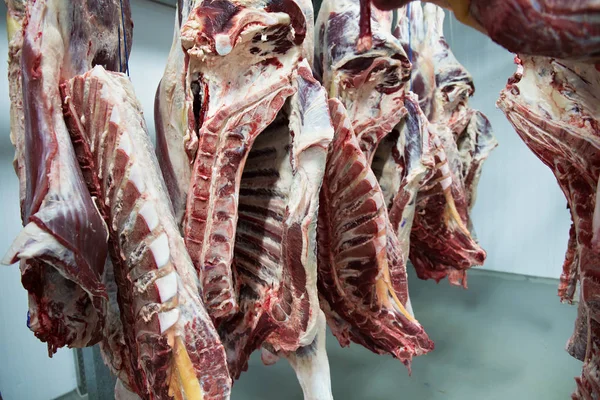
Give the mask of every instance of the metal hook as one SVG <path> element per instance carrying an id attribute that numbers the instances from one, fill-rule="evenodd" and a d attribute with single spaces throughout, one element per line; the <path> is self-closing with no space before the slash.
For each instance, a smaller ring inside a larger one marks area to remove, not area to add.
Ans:
<path id="1" fill-rule="evenodd" d="M 123 6 L 123 0 L 120 0 L 121 12 L 121 23 L 123 31 L 123 38 L 125 57 L 125 70 L 127 74 L 128 77 L 129 75 L 128 55 L 127 38 L 125 22 L 125 16 Z M 119 42 L 119 54 L 121 54 L 120 51 L 120 39 Z M 123 69 L 121 64 L 121 70 Z"/>

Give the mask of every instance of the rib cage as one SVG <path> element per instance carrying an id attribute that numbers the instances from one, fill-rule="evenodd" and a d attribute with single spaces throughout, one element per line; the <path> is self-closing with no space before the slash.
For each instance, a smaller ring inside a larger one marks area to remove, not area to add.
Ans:
<path id="1" fill-rule="evenodd" d="M 129 80 L 121 74 L 109 74 L 99 66 L 88 73 L 68 81 L 62 88 L 65 101 L 65 114 L 80 162 L 90 173 L 86 174 L 88 185 L 100 200 L 102 212 L 110 228 L 111 257 L 115 266 L 115 278 L 119 287 L 118 296 L 125 337 L 131 354 L 129 371 L 133 372 L 128 381 L 132 389 L 142 397 L 168 398 L 168 392 L 181 391 L 184 398 L 192 395 L 189 388 L 196 386 L 205 399 L 228 399 L 230 383 L 223 348 L 198 295 L 198 282 L 175 221 L 141 113 L 141 108 L 134 96 Z M 186 380 L 181 370 L 191 368 L 196 383 Z"/>
<path id="2" fill-rule="evenodd" d="M 182 43 L 189 56 L 187 75 L 187 85 L 198 85 L 200 95 L 186 101 L 191 111 L 195 100 L 199 105 L 194 109 L 198 133 L 198 144 L 187 201 L 187 211 L 183 229 L 187 247 L 201 280 L 204 301 L 213 320 L 217 326 L 237 312 L 238 307 L 231 270 L 237 219 L 238 194 L 241 175 L 248 152 L 257 136 L 272 122 L 288 97 L 294 93 L 292 86 L 292 74 L 299 60 L 306 31 L 301 9 L 293 2 L 282 4 L 271 2 L 260 4 L 246 4 L 242 2 L 220 3 L 204 1 L 196 4 L 182 30 Z M 241 57 L 248 61 L 241 64 L 237 61 Z"/>
<path id="3" fill-rule="evenodd" d="M 408 298 L 403 255 L 397 252 L 399 245 L 389 221 L 383 195 L 367 160 L 354 137 L 343 106 L 336 99 L 331 99 L 329 105 L 336 133 L 329 152 L 327 169 L 320 198 L 319 225 L 319 291 L 322 304 L 334 333 L 342 345 L 347 345 L 350 339 L 378 353 L 389 353 L 408 364 L 413 356 L 423 354 L 431 350 L 433 345 L 419 324 L 405 309 Z M 396 286 L 391 282 L 396 278 Z M 392 270 L 395 278 L 391 277 Z"/>

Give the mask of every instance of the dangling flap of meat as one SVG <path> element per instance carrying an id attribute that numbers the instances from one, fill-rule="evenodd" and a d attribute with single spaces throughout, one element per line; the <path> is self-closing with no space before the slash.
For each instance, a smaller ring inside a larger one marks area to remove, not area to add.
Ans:
<path id="1" fill-rule="evenodd" d="M 13 244 L 3 261 L 9 263 L 21 260 L 22 281 L 29 294 L 29 325 L 39 339 L 48 343 L 50 355 L 61 346 L 82 347 L 96 343 L 100 338 L 104 316 L 106 292 L 101 280 L 107 249 L 107 234 L 105 225 L 83 180 L 62 115 L 59 85 L 61 81 L 88 70 L 95 64 L 104 64 L 110 69 L 120 69 L 119 61 L 127 58 L 125 41 L 118 35 L 125 27 L 129 46 L 132 26 L 128 1 L 88 2 L 80 5 L 64 0 L 40 0 L 26 3 L 26 19 L 19 33 L 25 3 L 18 1 L 9 1 L 9 28 L 11 39 L 10 73 L 13 123 L 12 132 L 17 148 L 17 169 L 21 187 L 22 216 L 25 227 Z M 18 99 L 22 76 L 22 104 Z"/>
<path id="2" fill-rule="evenodd" d="M 364 154 L 360 149 L 343 105 L 337 99 L 330 99 L 329 104 L 335 131 L 334 139 L 329 150 L 327 166 L 320 198 L 318 231 L 319 255 L 319 293 L 330 327 L 342 345 L 348 345 L 350 340 L 359 343 L 376 353 L 391 354 L 408 364 L 413 356 L 424 354 L 433 349 L 433 345 L 420 325 L 407 310 L 408 290 L 406 279 L 405 255 L 400 252 L 400 244 L 389 221 L 383 194 Z"/>
<path id="3" fill-rule="evenodd" d="M 466 270 L 474 265 L 482 265 L 487 255 L 473 238 L 468 228 L 469 221 L 468 212 L 469 206 L 464 187 L 459 174 L 455 173 L 458 162 L 458 153 L 452 132 L 438 125 L 430 125 L 422 114 L 420 119 L 424 129 L 431 129 L 436 133 L 433 137 L 434 157 L 436 167 L 424 186 L 419 189 L 416 201 L 416 207 L 410 242 L 410 259 L 420 279 L 433 279 L 439 281 L 447 277 L 451 284 L 466 287 Z"/>
<path id="4" fill-rule="evenodd" d="M 525 57 L 516 59 L 519 65 L 517 73 L 510 79 L 498 102 L 498 106 L 503 110 L 521 138 L 540 160 L 552 170 L 567 200 L 573 223 L 559 289 L 560 300 L 572 302 L 578 279 L 581 291 L 580 307 L 574 335 L 568 344 L 575 356 L 585 354 L 582 378 L 577 378 L 578 388 L 573 398 L 578 399 L 594 398 L 600 395 L 600 382 L 597 371 L 600 360 L 600 267 L 600 252 L 594 243 L 597 227 L 594 214 L 598 204 L 598 185 L 600 174 L 600 112 L 598 106 L 600 102 L 600 72 L 592 65 L 541 57 Z M 587 332 L 582 334 L 584 328 Z"/>
<path id="5" fill-rule="evenodd" d="M 420 110 L 417 95 L 408 91 L 403 101 L 407 111 L 406 116 L 393 132 L 384 139 L 378 148 L 373 161 L 372 168 L 379 182 L 389 213 L 390 222 L 398 237 L 401 247 L 401 253 L 408 256 L 410 247 L 410 237 L 417 201 L 417 192 L 435 176 L 436 166 L 436 156 L 441 149 L 436 145 L 438 140 L 434 131 Z"/>
<path id="6" fill-rule="evenodd" d="M 304 370 L 308 364 L 323 372 L 328 370 L 326 355 L 320 343 L 314 343 L 320 328 L 318 318 L 320 312 L 317 289 L 316 229 L 318 197 L 326 162 L 327 148 L 333 136 L 333 130 L 328 112 L 326 92 L 313 77 L 307 62 L 303 61 L 299 66 L 294 83 L 295 94 L 291 96 L 275 120 L 257 139 L 249 155 L 241 178 L 239 209 L 233 264 L 240 298 L 240 312 L 223 326 L 220 333 L 226 346 L 232 375 L 236 378 L 245 369 L 251 352 L 265 343 L 270 352 L 286 354 L 296 369 L 305 390 L 329 387 L 329 374 L 309 376 Z M 312 349 L 296 353 L 297 349 L 315 345 Z M 306 384 L 311 378 L 316 385 Z M 314 398 L 305 392 L 306 398 Z"/>
<path id="7" fill-rule="evenodd" d="M 192 174 L 192 169 L 197 143 L 196 123 L 193 111 L 189 106 L 187 100 L 192 97 L 191 89 L 186 83 L 186 54 L 182 47 L 181 40 L 181 25 L 186 22 L 196 0 L 179 0 L 177 7 L 173 40 L 164 73 L 156 93 L 154 113 L 157 145 L 156 152 L 161 169 L 174 210 L 177 223 L 182 223 L 187 201 L 188 190 Z"/>
<path id="8" fill-rule="evenodd" d="M 65 115 L 80 163 L 94 172 L 87 179 L 88 188 L 101 200 L 100 210 L 109 226 L 111 256 L 114 266 L 125 339 L 131 355 L 130 361 L 134 375 L 129 377 L 132 388 L 142 397 L 166 399 L 170 396 L 187 399 L 228 399 L 231 384 L 226 364 L 224 350 L 199 297 L 199 282 L 172 213 L 166 189 L 147 133 L 140 106 L 135 97 L 131 83 L 123 74 L 107 72 L 98 65 L 90 72 L 69 81 L 62 87 L 65 104 Z"/>
<path id="9" fill-rule="evenodd" d="M 255 139 L 275 118 L 287 98 L 294 93 L 292 77 L 299 61 L 306 32 L 305 20 L 301 9 L 291 0 L 260 3 L 236 2 L 215 2 L 207 0 L 196 4 L 182 30 L 182 42 L 189 55 L 187 83 L 193 89 L 194 99 L 188 99 L 188 104 L 193 104 L 198 132 L 198 143 L 188 196 L 183 230 L 188 250 L 200 277 L 204 301 L 213 320 L 218 325 L 225 319 L 234 315 L 238 310 L 231 270 L 236 226 L 239 185 L 244 164 Z"/>
<path id="10" fill-rule="evenodd" d="M 410 78 L 410 64 L 406 55 L 397 40 L 391 35 L 392 13 L 373 9 L 371 20 L 373 32 L 373 47 L 367 51 L 360 51 L 357 47 L 357 39 L 359 32 L 359 23 L 360 5 L 358 0 L 324 0 L 317 21 L 318 36 L 315 51 L 316 64 L 315 68 L 330 96 L 338 98 L 346 108 L 354 130 L 367 159 L 371 160 L 380 140 L 391 131 L 401 119 L 405 112 L 402 101 L 404 84 Z"/>
<path id="11" fill-rule="evenodd" d="M 476 198 L 478 184 L 482 171 L 483 163 L 488 157 L 493 149 L 497 147 L 498 143 L 494 136 L 490 122 L 484 114 L 479 111 L 475 111 L 472 116 L 467 127 L 456 139 L 459 156 L 461 163 L 461 173 L 460 178 L 464 185 L 466 193 L 469 210 L 473 208 Z M 472 227 L 469 225 L 469 230 L 473 233 Z M 471 222 L 469 217 L 469 223 Z"/>

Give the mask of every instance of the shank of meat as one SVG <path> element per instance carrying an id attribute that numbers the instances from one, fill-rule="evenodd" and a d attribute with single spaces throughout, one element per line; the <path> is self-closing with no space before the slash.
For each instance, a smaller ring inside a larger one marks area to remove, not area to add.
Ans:
<path id="1" fill-rule="evenodd" d="M 358 0 L 346 0 L 340 1 L 324 0 L 316 22 L 318 35 L 315 53 L 317 75 L 320 75 L 324 86 L 328 88 L 330 97 L 337 97 L 344 105 L 352 122 L 354 132 L 367 159 L 371 160 L 380 141 L 399 123 L 405 112 L 402 101 L 404 85 L 410 77 L 410 64 L 406 55 L 398 42 L 391 34 L 392 12 L 382 12 L 374 8 L 371 14 L 372 36 L 372 47 L 365 52 L 358 48 L 359 22 L 360 5 Z"/>
<path id="2" fill-rule="evenodd" d="M 574 334 L 568 345 L 570 352 L 584 361 L 582 377 L 577 379 L 578 387 L 573 399 L 586 399 L 599 397 L 600 380 L 597 373 L 600 362 L 600 287 L 597 280 L 600 275 L 598 236 L 598 185 L 600 173 L 600 113 L 598 108 L 600 89 L 600 72 L 592 65 L 544 57 L 524 57 L 516 58 L 519 70 L 509 81 L 498 102 L 499 107 L 503 110 L 521 138 L 540 160 L 552 170 L 567 200 L 573 223 L 559 288 L 559 295 L 563 301 L 572 302 L 578 282 L 581 292 L 579 309 Z"/>
<path id="3" fill-rule="evenodd" d="M 321 304 L 333 332 L 343 346 L 347 346 L 351 340 L 364 346 L 376 353 L 391 354 L 408 365 L 413 356 L 424 354 L 433 349 L 433 345 L 420 325 L 407 309 L 408 297 L 405 263 L 405 255 L 400 252 L 400 245 L 389 220 L 383 194 L 366 157 L 360 148 L 343 105 L 337 99 L 330 99 L 329 103 L 335 134 L 329 153 L 320 199 L 318 232 L 319 270 L 319 293 L 321 297 Z"/>
<path id="4" fill-rule="evenodd" d="M 86 74 L 75 77 L 62 85 L 66 121 L 82 168 L 91 173 L 86 175 L 86 182 L 90 190 L 99 200 L 99 208 L 110 230 L 110 252 L 113 265 L 125 342 L 129 350 L 128 370 L 132 372 L 128 377 L 130 388 L 142 397 L 166 399 L 170 396 L 185 398 L 223 399 L 229 397 L 231 383 L 227 369 L 223 347 L 199 296 L 199 282 L 174 218 L 166 189 L 147 132 L 140 105 L 135 97 L 131 83 L 124 74 L 108 72 L 99 65 Z"/>
<path id="5" fill-rule="evenodd" d="M 117 32 L 125 26 L 130 45 L 132 24 L 127 1 L 88 2 L 80 6 L 65 0 L 42 0 L 27 2 L 9 1 L 9 34 L 11 40 L 9 74 L 12 103 L 12 136 L 17 149 L 16 160 L 17 173 L 20 180 L 22 216 L 24 228 L 4 258 L 5 263 L 20 261 L 23 285 L 29 292 L 29 326 L 40 340 L 47 342 L 50 355 L 61 346 L 80 347 L 97 343 L 101 337 L 107 294 L 101 280 L 107 251 L 107 229 L 83 180 L 62 115 L 59 87 L 60 82 L 90 69 L 92 65 L 101 64 L 112 70 L 120 69 L 119 61 L 127 58 L 125 43 Z"/>

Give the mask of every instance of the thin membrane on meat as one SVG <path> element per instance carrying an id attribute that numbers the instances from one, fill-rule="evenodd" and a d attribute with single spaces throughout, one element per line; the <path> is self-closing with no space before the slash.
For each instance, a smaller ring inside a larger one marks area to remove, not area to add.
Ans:
<path id="1" fill-rule="evenodd" d="M 383 194 L 364 154 L 360 148 L 343 105 L 336 99 L 329 99 L 329 105 L 335 132 L 334 139 L 329 149 L 327 166 L 320 197 L 318 233 L 319 271 L 319 292 L 323 309 L 333 332 L 343 346 L 347 346 L 351 340 L 377 353 L 391 354 L 408 365 L 413 356 L 424 354 L 433 349 L 433 344 L 420 325 L 406 308 L 408 300 L 408 289 L 406 279 L 405 256 L 400 250 L 401 246 L 390 223 Z"/>
<path id="2" fill-rule="evenodd" d="M 239 185 L 244 164 L 255 139 L 275 118 L 287 98 L 294 93 L 292 79 L 301 55 L 306 26 L 302 11 L 295 2 L 290 0 L 259 3 L 198 1 L 182 29 L 182 43 L 188 54 L 187 84 L 193 89 L 194 98 L 187 101 L 192 102 L 198 130 L 198 142 L 189 190 L 183 228 L 186 244 L 199 275 L 203 291 L 203 299 L 210 315 L 217 325 L 237 312 L 238 308 L 231 268 L 236 230 Z"/>
<path id="3" fill-rule="evenodd" d="M 68 81 L 62 86 L 66 119 L 80 164 L 92 173 L 86 176 L 86 182 L 92 193 L 98 197 L 101 212 L 110 228 L 110 250 L 118 292 L 118 299 L 125 340 L 129 349 L 132 375 L 129 379 L 130 388 L 143 398 L 167 399 L 171 397 L 182 398 L 227 399 L 231 385 L 223 347 L 199 296 L 199 282 L 173 215 L 167 192 L 147 132 L 140 105 L 135 97 L 131 83 L 124 74 L 108 72 L 99 65 L 89 72 Z"/>
<path id="4" fill-rule="evenodd" d="M 25 227 L 13 244 L 3 261 L 9 263 L 21 260 L 22 283 L 29 293 L 29 326 L 40 340 L 47 342 L 50 355 L 61 346 L 82 347 L 100 341 L 107 295 L 101 280 L 107 249 L 107 233 L 105 225 L 83 180 L 62 115 L 59 85 L 61 81 L 88 70 L 95 64 L 102 64 L 111 69 L 119 69 L 119 60 L 127 58 L 124 41 L 118 36 L 119 29 L 126 28 L 130 45 L 132 27 L 128 2 L 106 1 L 101 4 L 90 2 L 80 5 L 64 0 L 39 0 L 34 2 L 9 1 L 9 30 L 12 39 L 10 65 L 11 91 L 15 97 L 20 85 L 17 81 L 22 78 L 23 103 L 15 99 L 13 106 L 12 132 L 17 149 L 17 173 L 20 180 L 22 216 Z M 29 20 L 25 26 L 19 27 L 24 6 Z M 22 47 L 19 53 L 22 34 Z"/>
<path id="5" fill-rule="evenodd" d="M 577 357 L 584 356 L 583 374 L 577 381 L 577 389 L 573 399 L 588 399 L 600 396 L 600 379 L 597 371 L 600 364 L 600 255 L 594 239 L 598 229 L 594 215 L 598 202 L 597 188 L 600 175 L 600 112 L 598 106 L 600 99 L 600 71 L 593 65 L 542 57 L 521 57 L 516 59 L 519 71 L 509 80 L 506 89 L 502 92 L 498 103 L 521 138 L 540 160 L 552 170 L 567 200 L 573 222 L 559 288 L 559 295 L 563 301 L 572 302 L 578 283 L 581 294 L 575 332 L 568 345 L 571 353 Z"/>

